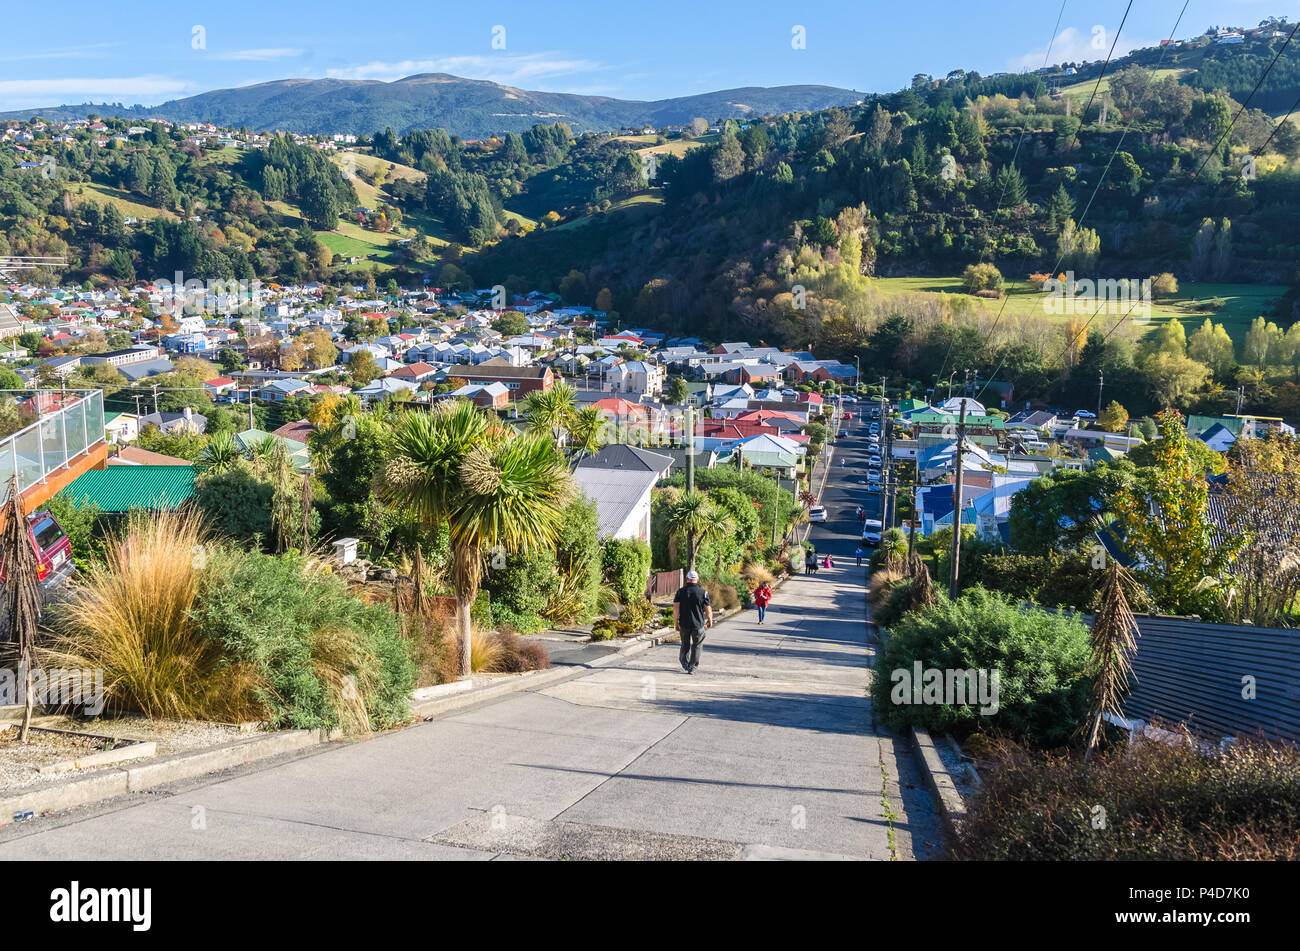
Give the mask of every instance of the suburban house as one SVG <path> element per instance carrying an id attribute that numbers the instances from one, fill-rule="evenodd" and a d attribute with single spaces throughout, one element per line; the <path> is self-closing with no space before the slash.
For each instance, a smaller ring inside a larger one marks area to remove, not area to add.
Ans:
<path id="1" fill-rule="evenodd" d="M 468 383 L 450 393 L 443 395 L 442 399 L 462 398 L 467 399 L 482 408 L 494 410 L 504 410 L 509 404 L 509 392 L 502 383 L 493 383 L 482 385 Z"/>
<path id="2" fill-rule="evenodd" d="M 156 347 L 149 344 L 130 348 L 94 354 L 87 354 L 82 357 L 82 362 L 87 365 L 105 365 L 117 368 L 130 364 L 141 363 L 156 359 L 160 356 L 160 350 Z"/>
<path id="3" fill-rule="evenodd" d="M 178 508 L 194 496 L 195 469 L 190 463 L 179 465 L 155 464 L 111 465 L 104 469 L 92 469 L 82 474 L 64 490 L 77 508 L 93 504 L 106 514 L 121 514 L 137 509 L 168 511 Z"/>
<path id="4" fill-rule="evenodd" d="M 638 396 L 658 397 L 662 392 L 666 379 L 666 369 L 662 366 L 644 361 L 630 361 L 616 366 L 605 375 L 604 386 L 612 392 L 630 394 Z"/>
<path id="5" fill-rule="evenodd" d="M 530 366 L 518 367 L 509 365 L 507 361 L 494 358 L 476 366 L 458 365 L 451 366 L 447 371 L 447 378 L 460 378 L 471 384 L 483 385 L 501 383 L 515 399 L 536 391 L 548 392 L 557 379 L 549 367 Z"/>
<path id="6" fill-rule="evenodd" d="M 306 381 L 296 378 L 283 378 L 269 381 L 262 386 L 258 393 L 258 398 L 269 402 L 281 402 L 293 396 L 305 396 L 312 385 Z"/>
<path id="7" fill-rule="evenodd" d="M 205 416 L 194 413 L 190 407 L 185 407 L 179 412 L 156 412 L 139 417 L 138 424 L 140 430 L 152 425 L 156 427 L 165 434 L 171 435 L 185 433 L 202 433 L 206 430 L 207 420 Z"/>
<path id="8" fill-rule="evenodd" d="M 653 488 L 659 478 L 659 472 L 653 469 L 608 467 L 592 463 L 594 459 L 587 459 L 578 465 L 573 472 L 573 480 L 576 486 L 597 505 L 598 533 L 602 539 L 610 538 L 636 540 L 648 543 L 650 539 L 651 498 Z M 665 465 L 672 465 L 669 459 L 665 458 Z"/>
<path id="9" fill-rule="evenodd" d="M 121 412 L 105 413 L 104 419 L 105 439 L 109 444 L 119 444 L 133 442 L 139 435 L 139 418 L 136 414 Z"/>

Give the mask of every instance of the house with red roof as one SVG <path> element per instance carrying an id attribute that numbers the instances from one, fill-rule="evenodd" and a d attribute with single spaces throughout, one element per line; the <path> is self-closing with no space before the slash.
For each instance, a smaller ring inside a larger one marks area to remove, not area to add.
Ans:
<path id="1" fill-rule="evenodd" d="M 390 376 L 418 384 L 430 379 L 438 373 L 438 368 L 425 362 L 422 361 L 405 365 L 391 373 Z"/>
<path id="2" fill-rule="evenodd" d="M 235 380 L 222 376 L 203 381 L 205 391 L 210 398 L 216 399 L 218 396 L 235 391 L 237 385 Z"/>

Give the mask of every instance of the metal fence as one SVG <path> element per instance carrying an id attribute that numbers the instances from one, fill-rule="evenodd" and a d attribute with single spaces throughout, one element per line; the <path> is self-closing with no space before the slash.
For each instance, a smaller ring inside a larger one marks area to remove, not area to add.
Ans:
<path id="1" fill-rule="evenodd" d="M 19 413 L 36 417 L 35 421 L 0 441 L 0 499 L 8 499 L 10 480 L 17 474 L 20 493 L 44 481 L 50 474 L 104 439 L 103 392 L 98 390 L 0 390 L 0 402 L 11 401 Z"/>

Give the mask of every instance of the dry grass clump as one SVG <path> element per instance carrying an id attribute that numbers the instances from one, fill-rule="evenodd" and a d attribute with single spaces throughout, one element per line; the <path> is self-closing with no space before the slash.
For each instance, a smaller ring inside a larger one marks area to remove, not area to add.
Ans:
<path id="1" fill-rule="evenodd" d="M 200 517 L 192 510 L 157 513 L 132 512 L 122 535 L 106 540 L 104 563 L 90 566 L 67 600 L 51 613 L 53 640 L 50 659 L 65 666 L 103 669 L 106 707 L 113 711 L 137 711 L 153 718 L 200 719 L 234 722 L 261 719 L 266 713 L 256 697 L 262 682 L 250 664 L 227 663 L 219 646 L 204 638 L 189 616 L 205 565 L 207 539 Z"/>
<path id="2" fill-rule="evenodd" d="M 895 585 L 906 577 L 903 571 L 897 568 L 886 567 L 874 572 L 871 576 L 867 595 L 869 604 L 874 608 L 880 607 L 892 592 Z"/>

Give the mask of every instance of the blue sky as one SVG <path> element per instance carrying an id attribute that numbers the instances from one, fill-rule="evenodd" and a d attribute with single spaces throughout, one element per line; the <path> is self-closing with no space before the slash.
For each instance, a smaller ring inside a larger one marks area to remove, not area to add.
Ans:
<path id="1" fill-rule="evenodd" d="M 740 86 L 818 83 L 872 92 L 898 89 L 917 72 L 941 74 L 958 67 L 987 73 L 1041 65 L 1051 41 L 1051 62 L 1105 58 L 1092 44 L 1097 35 L 1108 49 L 1127 0 L 1068 0 L 1057 30 L 1058 0 L 881 2 L 865 0 L 779 2 L 722 0 L 639 2 L 414 2 L 399 0 L 371 4 L 348 0 L 194 3 L 153 1 L 20 3 L 8 4 L 5 41 L 0 46 L 0 111 L 88 101 L 154 104 L 208 90 L 292 77 L 390 80 L 420 72 L 446 72 L 528 88 L 635 99 L 656 99 Z M 1190 37 L 1213 25 L 1253 25 L 1269 15 L 1300 17 L 1300 0 L 1191 0 L 1177 35 Z M 1117 52 L 1168 37 L 1183 0 L 1135 0 Z M 805 49 L 792 48 L 794 27 L 804 28 Z"/>

